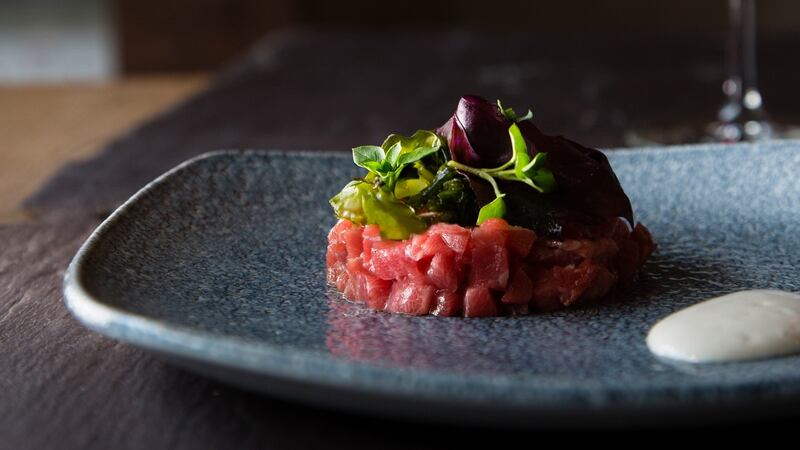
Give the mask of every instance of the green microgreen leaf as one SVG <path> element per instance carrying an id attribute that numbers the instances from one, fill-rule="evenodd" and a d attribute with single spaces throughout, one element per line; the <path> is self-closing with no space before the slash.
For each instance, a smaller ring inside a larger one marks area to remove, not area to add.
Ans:
<path id="1" fill-rule="evenodd" d="M 420 177 L 425 180 L 429 183 L 432 183 L 436 176 L 437 175 L 426 168 L 422 161 L 417 161 L 413 163 Z"/>
<path id="2" fill-rule="evenodd" d="M 366 222 L 364 215 L 362 200 L 362 190 L 368 184 L 358 179 L 347 184 L 342 190 L 329 200 L 330 205 L 332 206 L 337 217 L 342 219 L 346 219 L 354 223 L 365 226 Z"/>
<path id="3" fill-rule="evenodd" d="M 426 222 L 417 216 L 411 207 L 396 199 L 392 193 L 380 188 L 372 188 L 363 200 L 363 207 L 368 223 L 378 225 L 384 238 L 397 240 L 406 239 L 410 234 L 420 232 L 428 227 Z"/>
<path id="4" fill-rule="evenodd" d="M 527 112 L 524 116 L 518 117 L 517 116 L 516 122 L 520 122 L 532 119 L 533 115 L 532 111 L 529 108 Z"/>
<path id="5" fill-rule="evenodd" d="M 525 115 L 520 117 L 515 112 L 512 108 L 503 108 L 501 101 L 498 98 L 497 103 L 498 107 L 503 116 L 510 121 L 516 123 L 527 120 L 530 120 L 533 116 L 533 112 L 529 109 Z"/>
<path id="6" fill-rule="evenodd" d="M 384 159 L 380 166 L 380 168 L 379 172 L 381 176 L 385 177 L 395 172 L 395 168 L 388 159 Z"/>
<path id="7" fill-rule="evenodd" d="M 415 149 L 401 155 L 400 155 L 396 165 L 399 167 L 404 167 L 404 166 L 415 162 L 438 151 L 440 147 L 419 147 Z"/>
<path id="8" fill-rule="evenodd" d="M 348 184 L 335 196 L 329 201 L 338 218 L 346 219 L 360 225 L 374 224 L 379 226 L 383 237 L 389 239 L 405 239 L 412 233 L 423 231 L 427 226 L 426 222 L 415 214 L 414 209 L 397 199 L 392 193 L 387 191 L 382 187 L 362 181 L 356 180 Z"/>
<path id="9" fill-rule="evenodd" d="M 506 194 L 502 194 L 497 197 L 491 202 L 483 206 L 479 211 L 477 222 L 478 226 L 487 220 L 493 218 L 502 218 L 506 212 L 506 207 L 503 198 Z"/>
<path id="10" fill-rule="evenodd" d="M 427 130 L 417 130 L 412 136 L 408 137 L 397 134 L 392 134 L 388 136 L 381 146 L 385 150 L 390 148 L 399 143 L 401 144 L 401 153 L 406 153 L 414 149 L 421 147 L 433 147 L 438 148 L 442 146 L 441 139 L 434 133 Z"/>
<path id="11" fill-rule="evenodd" d="M 497 102 L 496 102 L 501 113 L 507 119 L 513 122 L 514 121 L 516 116 L 512 108 L 507 108 L 509 109 L 503 108 L 502 102 L 498 98 Z"/>
<path id="12" fill-rule="evenodd" d="M 371 145 L 366 145 L 364 146 L 360 146 L 352 149 L 353 155 L 353 160 L 355 164 L 368 170 L 373 171 L 376 169 L 367 167 L 367 162 L 373 162 L 382 163 L 386 155 L 382 147 Z"/>
<path id="13" fill-rule="evenodd" d="M 532 159 L 523 169 L 524 172 L 530 176 L 537 171 L 543 168 L 544 164 L 547 159 L 547 153 L 543 152 L 538 152 Z"/>
<path id="14" fill-rule="evenodd" d="M 386 151 L 386 155 L 385 160 L 388 164 L 391 169 L 397 168 L 398 164 L 398 159 L 401 153 L 402 147 L 401 143 L 397 142 Z"/>
<path id="15" fill-rule="evenodd" d="M 395 184 L 394 193 L 396 198 L 401 199 L 413 196 L 417 194 L 429 186 L 429 183 L 423 179 L 419 178 L 406 178 L 400 180 Z"/>
<path id="16" fill-rule="evenodd" d="M 377 174 L 382 172 L 383 164 L 383 162 L 373 161 L 365 161 L 360 164 L 360 166 L 368 170 Z"/>
<path id="17" fill-rule="evenodd" d="M 544 169 L 536 173 L 534 176 L 530 177 L 533 182 L 540 188 L 542 192 L 546 193 L 551 192 L 556 188 L 556 181 L 553 174 L 550 170 Z"/>
<path id="18" fill-rule="evenodd" d="M 376 179 L 390 192 L 394 192 L 396 183 L 402 178 L 421 179 L 428 183 L 432 180 L 434 175 L 424 165 L 421 160 L 441 150 L 442 146 L 441 138 L 431 131 L 419 130 L 410 137 L 406 137 L 398 134 L 389 135 L 380 147 L 373 145 L 365 145 L 353 149 L 353 160 L 358 166 L 366 169 L 370 172 L 364 179 L 369 182 Z M 417 173 L 415 177 L 412 171 L 404 171 L 405 167 L 413 163 Z M 405 188 L 401 191 L 406 192 Z"/>
<path id="19" fill-rule="evenodd" d="M 521 179 L 527 176 L 524 170 L 525 166 L 530 162 L 530 158 L 525 140 L 518 126 L 515 123 L 510 126 L 508 131 L 509 133 L 512 145 L 513 153 L 515 159 L 514 164 L 514 171 L 516 176 Z"/>

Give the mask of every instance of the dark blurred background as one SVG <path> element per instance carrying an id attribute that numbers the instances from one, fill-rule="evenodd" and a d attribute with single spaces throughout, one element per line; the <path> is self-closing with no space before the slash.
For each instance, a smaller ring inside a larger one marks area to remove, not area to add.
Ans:
<path id="1" fill-rule="evenodd" d="M 459 26 L 500 32 L 513 31 L 542 31 L 557 34 L 580 32 L 616 32 L 638 31 L 663 33 L 666 40 L 674 32 L 722 33 L 727 25 L 726 0 L 676 0 L 656 2 L 633 0 L 504 1 L 498 2 L 475 0 L 411 0 L 400 2 L 384 2 L 364 0 L 337 1 L 315 0 L 179 0 L 168 2 L 153 0 L 118 0 L 110 3 L 116 26 L 123 72 L 214 69 L 270 30 L 295 25 L 310 27 L 345 27 L 390 32 L 396 29 L 426 29 Z M 758 25 L 762 34 L 773 36 L 797 32 L 800 27 L 800 2 L 789 0 L 758 0 Z"/>
<path id="2" fill-rule="evenodd" d="M 401 2 L 301 0 L 177 0 L 168 2 L 155 0 L 116 0 L 110 4 L 116 26 L 122 72 L 215 69 L 270 30 L 295 25 L 311 27 L 345 27 L 390 32 L 394 29 L 428 29 L 453 25 L 495 31 L 543 31 L 559 34 L 575 32 L 612 32 L 641 31 L 663 33 L 666 40 L 671 32 L 723 32 L 727 25 L 726 0 L 676 0 L 661 2 L 630 0 L 507 1 L 491 2 L 476 0 L 410 0 Z M 779 35 L 797 32 L 800 28 L 800 2 L 792 0 L 758 0 L 758 25 L 762 35 Z"/>
<path id="3" fill-rule="evenodd" d="M 58 67 L 49 67 L 55 74 L 33 73 L 35 69 L 48 70 L 46 59 L 64 50 L 70 43 L 77 58 L 59 58 L 62 64 L 84 64 L 83 71 L 61 68 L 67 78 L 87 78 L 148 72 L 214 70 L 269 32 L 285 27 L 349 28 L 390 33 L 394 30 L 426 30 L 456 26 L 500 32 L 513 31 L 540 31 L 561 35 L 577 32 L 642 32 L 663 33 L 665 40 L 674 32 L 722 33 L 727 25 L 726 0 L 646 2 L 634 0 L 505 1 L 500 3 L 475 0 L 409 0 L 404 2 L 299 0 L 31 0 L 17 2 L 3 0 L 0 6 L 0 80 L 57 79 Z M 800 2 L 789 0 L 758 0 L 758 27 L 762 36 L 771 37 L 797 33 L 800 28 Z M 31 66 L 30 73 L 24 73 L 20 66 Z M 11 74 L 13 58 L 18 66 Z"/>

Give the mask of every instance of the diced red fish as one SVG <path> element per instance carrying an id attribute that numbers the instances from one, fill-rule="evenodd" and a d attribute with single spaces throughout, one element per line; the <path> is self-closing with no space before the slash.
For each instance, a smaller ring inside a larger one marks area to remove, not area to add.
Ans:
<path id="1" fill-rule="evenodd" d="M 366 265 L 370 272 L 379 278 L 386 280 L 397 280 L 408 277 L 420 280 L 425 276 L 420 272 L 417 262 L 407 257 L 406 254 L 407 243 L 400 241 L 392 241 L 388 240 L 373 243 L 371 251 L 371 257 L 369 261 Z"/>
<path id="2" fill-rule="evenodd" d="M 410 278 L 403 278 L 396 281 L 386 302 L 385 307 L 387 311 L 398 313 L 403 313 L 413 315 L 424 315 L 430 313 L 435 288 L 430 285 L 419 283 Z"/>
<path id="3" fill-rule="evenodd" d="M 489 288 L 483 285 L 477 285 L 467 288 L 464 297 L 464 317 L 484 317 L 497 315 L 497 308 L 491 292 Z"/>
<path id="4" fill-rule="evenodd" d="M 471 236 L 471 231 L 456 224 L 438 223 L 431 226 L 426 232 L 427 234 L 440 236 L 443 243 L 447 245 L 450 249 L 458 254 L 466 253 Z"/>
<path id="5" fill-rule="evenodd" d="M 434 234 L 428 232 L 421 234 L 413 235 L 410 240 L 406 245 L 405 252 L 407 257 L 415 261 L 420 261 L 446 251 L 451 252 L 452 250 L 445 243 L 439 234 Z"/>
<path id="6" fill-rule="evenodd" d="M 431 314 L 439 316 L 453 316 L 460 315 L 462 308 L 462 294 L 440 290 L 435 293 L 433 310 L 431 310 Z"/>
<path id="7" fill-rule="evenodd" d="M 456 257 L 454 253 L 449 251 L 444 251 L 433 256 L 428 267 L 426 274 L 431 283 L 440 289 L 451 292 L 455 292 L 458 288 L 461 275 L 461 268 L 456 262 Z"/>
<path id="8" fill-rule="evenodd" d="M 478 227 L 466 228 L 453 224 L 438 223 L 404 241 L 383 240 L 376 225 L 359 226 L 342 219 L 330 230 L 326 257 L 327 279 L 351 300 L 363 302 L 370 308 L 403 314 L 478 317 L 552 310 L 606 296 L 616 285 L 629 283 L 656 247 L 648 230 L 641 223 L 631 229 L 623 219 L 595 225 L 575 224 L 565 226 L 562 240 L 537 236 L 532 230 L 511 226 L 502 219 L 490 219 Z"/>
<path id="9" fill-rule="evenodd" d="M 522 304 L 527 304 L 531 300 L 533 289 L 533 284 L 529 277 L 521 267 L 518 267 L 514 272 L 508 288 L 502 295 L 501 300 L 503 303 Z"/>
<path id="10" fill-rule="evenodd" d="M 496 224 L 500 219 L 492 219 L 484 223 L 487 227 L 481 226 L 474 229 L 472 235 L 472 252 L 469 281 L 470 285 L 483 285 L 496 290 L 505 290 L 508 280 L 509 270 L 508 251 L 505 245 L 505 231 L 507 227 L 500 227 Z"/>
<path id="11" fill-rule="evenodd" d="M 529 254 L 537 237 L 535 231 L 521 227 L 511 226 L 506 230 L 507 238 L 506 238 L 508 250 L 515 256 L 524 257 Z"/>

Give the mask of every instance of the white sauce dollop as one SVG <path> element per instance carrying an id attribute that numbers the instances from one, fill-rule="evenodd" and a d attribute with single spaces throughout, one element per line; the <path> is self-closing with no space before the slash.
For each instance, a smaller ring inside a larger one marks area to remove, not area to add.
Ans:
<path id="1" fill-rule="evenodd" d="M 746 290 L 707 300 L 671 314 L 654 325 L 647 336 L 647 344 L 652 353 L 662 357 L 691 362 L 720 362 L 764 358 L 800 352 L 800 294 L 775 290 Z"/>

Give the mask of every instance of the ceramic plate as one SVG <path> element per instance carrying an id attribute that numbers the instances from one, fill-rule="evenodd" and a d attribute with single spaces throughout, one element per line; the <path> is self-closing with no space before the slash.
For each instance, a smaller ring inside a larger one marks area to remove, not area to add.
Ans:
<path id="1" fill-rule="evenodd" d="M 160 177 L 131 198 L 96 230 L 72 261 L 65 280 L 66 305 L 81 322 L 97 332 L 155 352 L 185 367 L 255 390 L 332 407 L 435 420 L 527 426 L 561 424 L 601 425 L 619 423 L 715 419 L 789 410 L 800 403 L 800 356 L 741 363 L 701 365 L 674 364 L 649 354 L 644 339 L 650 326 L 669 313 L 709 297 L 746 288 L 800 289 L 800 177 L 800 143 L 625 150 L 608 152 L 611 162 L 634 205 L 637 218 L 650 228 L 659 246 L 636 287 L 600 305 L 532 316 L 470 319 L 400 316 L 366 310 L 345 300 L 325 286 L 324 261 L 327 232 L 335 221 L 327 201 L 358 171 L 346 153 L 217 152 L 196 158 Z"/>

